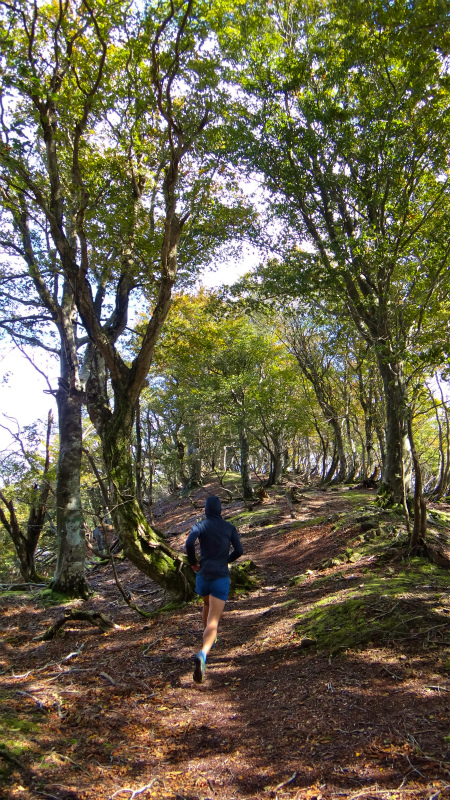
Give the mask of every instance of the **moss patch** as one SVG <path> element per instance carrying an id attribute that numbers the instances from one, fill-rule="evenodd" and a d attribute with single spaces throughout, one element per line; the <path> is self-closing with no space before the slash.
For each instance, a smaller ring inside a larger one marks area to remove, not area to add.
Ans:
<path id="1" fill-rule="evenodd" d="M 67 595 L 61 593 L 55 592 L 50 588 L 42 590 L 39 594 L 41 600 L 43 605 L 47 606 L 62 605 L 66 605 L 72 602 L 74 598 Z"/>
<path id="2" fill-rule="evenodd" d="M 299 620 L 295 625 L 296 634 L 301 638 L 314 639 L 318 648 L 335 653 L 341 650 L 359 648 L 368 644 L 378 644 L 411 639 L 422 641 L 424 647 L 433 646 L 434 637 L 438 636 L 441 643 L 444 639 L 450 641 L 450 621 L 440 605 L 441 596 L 445 603 L 450 587 L 450 573 L 418 558 L 409 569 L 386 575 L 368 574 L 358 586 L 347 587 L 340 592 L 331 591 L 334 580 L 330 582 L 330 593 L 320 598 Z M 318 588 L 319 580 L 310 585 L 312 591 Z M 324 591 L 324 581 L 319 588 Z M 434 581 L 430 586 L 430 575 Z"/>
<path id="3" fill-rule="evenodd" d="M 247 525 L 250 527 L 255 527 L 264 525 L 266 521 L 270 525 L 274 520 L 274 518 L 280 515 L 280 507 L 263 506 L 263 507 L 243 512 L 235 517 L 227 518 L 229 522 L 237 527 Z"/>
<path id="4" fill-rule="evenodd" d="M 319 525 L 324 523 L 328 519 L 327 515 L 322 515 L 315 517 L 311 518 L 306 521 L 297 521 L 292 523 L 289 527 L 292 529 L 302 529 L 311 527 Z"/>
<path id="5" fill-rule="evenodd" d="M 258 584 L 255 578 L 250 574 L 255 568 L 254 563 L 249 559 L 237 565 L 232 565 L 230 571 L 230 591 L 235 592 L 250 591 L 256 588 Z"/>

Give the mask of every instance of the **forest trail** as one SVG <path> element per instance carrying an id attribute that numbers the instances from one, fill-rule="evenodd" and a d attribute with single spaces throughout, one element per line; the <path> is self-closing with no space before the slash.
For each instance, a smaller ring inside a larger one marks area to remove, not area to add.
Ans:
<path id="1" fill-rule="evenodd" d="M 248 512 L 240 501 L 224 507 L 224 515 L 237 523 L 247 557 L 255 562 L 258 587 L 250 593 L 230 598 L 221 624 L 218 644 L 209 657 L 204 684 L 193 684 L 191 657 L 201 644 L 200 604 L 196 603 L 162 611 L 147 621 L 123 604 L 108 565 L 95 568 L 89 580 L 96 593 L 88 603 L 69 604 L 106 613 L 119 627 L 104 635 L 82 622 L 71 622 L 55 640 L 38 643 L 33 639 L 61 615 L 61 609 L 27 594 L 9 592 L 0 596 L 4 647 L 1 653 L 1 726 L 3 751 L 0 797 L 11 799 L 104 800 L 108 798 L 165 798 L 173 800 L 230 800 L 370 798 L 444 798 L 450 794 L 450 574 L 417 559 L 407 563 L 398 541 L 402 528 L 391 518 L 375 511 L 373 491 L 325 492 L 305 490 L 292 517 L 281 487 L 271 491 L 268 501 Z M 191 526 L 200 513 L 188 499 L 175 498 L 156 507 L 156 524 L 168 533 L 172 545 L 180 549 Z M 165 602 L 161 590 L 126 562 L 117 562 L 120 578 L 137 603 L 151 611 Z M 196 505 L 221 488 L 212 484 L 192 495 Z M 366 522 L 374 512 L 379 532 Z"/>

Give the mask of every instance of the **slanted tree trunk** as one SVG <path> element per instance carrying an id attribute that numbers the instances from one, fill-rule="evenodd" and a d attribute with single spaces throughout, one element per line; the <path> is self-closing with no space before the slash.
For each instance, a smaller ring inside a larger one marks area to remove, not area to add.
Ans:
<path id="1" fill-rule="evenodd" d="M 331 482 L 335 473 L 339 463 L 339 459 L 337 449 L 335 443 L 334 447 L 332 459 L 329 469 L 323 480 L 323 484 L 327 484 Z"/>
<path id="2" fill-rule="evenodd" d="M 135 412 L 125 396 L 120 403 L 116 395 L 116 401 L 114 415 L 101 431 L 101 437 L 105 461 L 111 484 L 112 500 L 111 515 L 126 556 L 143 572 L 177 598 L 185 600 L 194 597 L 195 575 L 183 557 L 167 545 L 166 541 L 155 533 L 147 522 L 136 499 L 133 477 L 133 467 L 130 449 L 130 443 Z"/>

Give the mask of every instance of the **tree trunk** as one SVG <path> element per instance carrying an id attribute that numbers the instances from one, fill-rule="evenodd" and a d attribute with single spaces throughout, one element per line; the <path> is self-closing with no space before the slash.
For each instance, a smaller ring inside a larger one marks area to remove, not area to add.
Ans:
<path id="1" fill-rule="evenodd" d="M 416 451 L 413 433 L 412 422 L 412 413 L 410 410 L 407 421 L 408 437 L 410 442 L 411 452 L 413 462 L 415 483 L 414 481 L 414 523 L 412 532 L 410 532 L 409 543 L 409 549 L 412 554 L 416 553 L 424 542 L 426 534 L 427 512 L 426 502 L 423 496 L 422 476 L 419 459 Z"/>
<path id="2" fill-rule="evenodd" d="M 19 567 L 22 578 L 27 583 L 43 583 L 43 578 L 36 572 L 35 559 L 35 551 L 37 539 L 33 547 L 22 531 L 16 513 L 13 501 L 7 499 L 0 490 L 0 499 L 8 511 L 8 517 L 0 504 L 0 521 L 8 533 L 13 543 L 19 563 Z"/>
<path id="3" fill-rule="evenodd" d="M 273 473 L 273 481 L 275 485 L 279 484 L 282 478 L 283 473 L 284 451 L 284 437 L 282 436 L 274 439 L 274 452 L 273 456 L 274 460 Z"/>
<path id="4" fill-rule="evenodd" d="M 330 483 L 336 471 L 339 461 L 336 445 L 335 446 L 333 452 L 332 462 L 327 473 L 324 478 L 323 483 L 326 484 Z"/>
<path id="5" fill-rule="evenodd" d="M 183 557 L 167 545 L 163 538 L 157 535 L 149 525 L 136 500 L 133 476 L 133 465 L 131 455 L 131 442 L 134 419 L 134 410 L 125 399 L 120 400 L 116 393 L 114 415 L 102 428 L 100 433 L 107 471 L 111 482 L 112 498 L 111 514 L 115 528 L 127 558 L 145 574 L 177 598 L 183 600 L 191 599 L 194 595 L 195 575 Z"/>
<path id="6" fill-rule="evenodd" d="M 88 597 L 89 587 L 85 579 L 85 532 L 81 504 L 80 486 L 82 451 L 82 423 L 81 410 L 85 397 L 81 387 L 76 344 L 76 309 L 71 288 L 66 280 L 64 287 L 61 314 L 60 334 L 61 338 L 59 387 L 56 396 L 58 409 L 59 435 L 59 450 L 56 491 L 58 550 L 55 574 L 51 584 L 52 590 L 74 597 Z"/>
<path id="7" fill-rule="evenodd" d="M 189 479 L 186 488 L 188 491 L 201 485 L 201 458 L 199 454 L 200 444 L 198 435 L 195 435 L 188 443 L 187 450 L 189 470 Z"/>
<path id="8" fill-rule="evenodd" d="M 244 499 L 252 499 L 254 494 L 250 477 L 249 462 L 249 444 L 247 431 L 244 423 L 240 422 L 238 425 L 239 440 L 240 446 L 240 468 Z"/>
<path id="9" fill-rule="evenodd" d="M 337 461 L 335 469 L 333 471 L 333 475 L 338 467 L 339 467 L 335 482 L 341 483 L 345 481 L 347 473 L 347 464 L 340 422 L 336 417 L 330 417 L 329 423 L 333 430 L 334 435 L 335 451 L 333 458 L 333 461 L 336 456 Z M 327 475 L 326 481 L 331 480 Z"/>
<path id="10" fill-rule="evenodd" d="M 68 383 L 64 378 L 60 378 L 58 391 L 56 397 L 58 406 L 60 442 L 56 494 L 58 542 L 58 554 L 55 574 L 51 585 L 53 590 L 71 596 L 87 597 L 89 590 L 85 577 L 85 534 L 81 504 L 80 485 L 82 447 L 82 428 L 81 411 L 83 396 L 77 387 Z M 68 373 L 67 367 L 61 371 L 63 375 Z"/>
<path id="11" fill-rule="evenodd" d="M 446 492 L 448 484 L 448 478 L 450 466 L 450 430 L 448 412 L 443 392 L 437 374 L 436 381 L 440 390 L 441 400 L 440 405 L 444 413 L 445 429 L 445 437 L 439 408 L 431 388 L 427 386 L 435 412 L 436 421 L 438 428 L 439 454 L 440 458 L 439 465 L 439 478 L 437 483 L 430 495 L 434 500 L 439 500 Z"/>
<path id="12" fill-rule="evenodd" d="M 401 504 L 404 492 L 402 476 L 403 466 L 407 453 L 406 449 L 407 427 L 406 419 L 408 406 L 406 389 L 403 378 L 401 364 L 388 364 L 380 355 L 379 360 L 379 368 L 383 382 L 386 408 L 386 451 L 380 493 L 385 495 L 391 503 Z M 405 476 L 405 490 L 408 494 L 409 486 L 409 478 Z"/>
<path id="13" fill-rule="evenodd" d="M 135 470 L 136 492 L 136 499 L 142 511 L 143 509 L 142 484 L 142 439 L 141 426 L 140 403 L 139 398 L 136 405 L 136 418 L 135 422 L 136 442 Z"/>

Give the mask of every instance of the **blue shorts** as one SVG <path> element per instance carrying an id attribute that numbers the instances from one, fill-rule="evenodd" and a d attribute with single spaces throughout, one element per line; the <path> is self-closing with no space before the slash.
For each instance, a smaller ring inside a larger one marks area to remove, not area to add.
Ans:
<path id="1" fill-rule="evenodd" d="M 212 596 L 224 601 L 227 601 L 230 585 L 230 578 L 227 576 L 209 580 L 197 573 L 196 580 L 196 593 L 203 597 L 211 594 Z"/>

